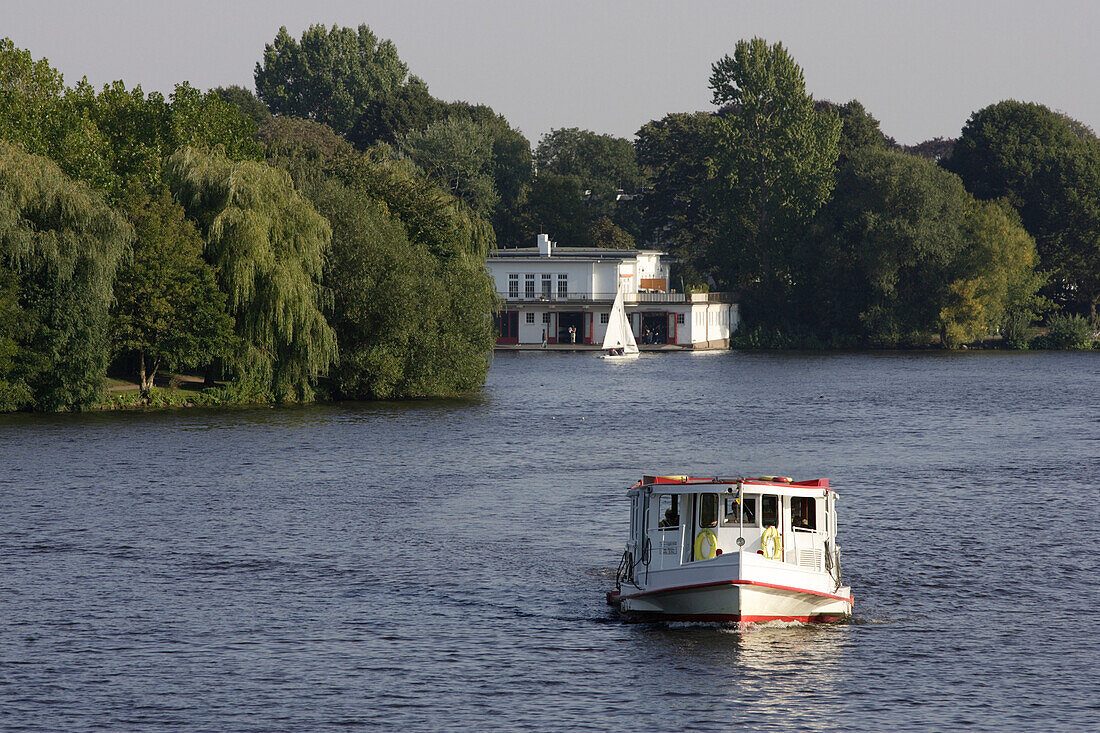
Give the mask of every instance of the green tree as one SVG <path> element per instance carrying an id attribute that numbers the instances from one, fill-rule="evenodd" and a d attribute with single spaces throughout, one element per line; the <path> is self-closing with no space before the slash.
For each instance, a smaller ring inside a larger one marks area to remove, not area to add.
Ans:
<path id="1" fill-rule="evenodd" d="M 133 185 L 124 198 L 124 208 L 136 232 L 132 258 L 122 265 L 115 282 L 115 300 L 112 310 L 112 333 L 116 351 L 137 353 L 138 374 L 142 392 L 148 394 L 159 368 L 175 369 L 184 366 L 205 366 L 217 358 L 227 354 L 232 343 L 233 321 L 226 309 L 226 296 L 218 289 L 213 270 L 202 258 L 202 237 L 165 189 L 154 197 Z"/>
<path id="2" fill-rule="evenodd" d="M 50 411 L 90 406 L 102 396 L 108 356 L 108 311 L 117 264 L 126 253 L 133 235 L 130 226 L 109 207 L 99 194 L 65 176 L 56 164 L 42 157 L 28 154 L 10 144 L 0 142 L 0 272 L 5 272 L 8 322 L 12 320 L 10 298 L 17 293 L 21 327 L 0 334 L 0 342 L 10 354 L 13 342 L 19 344 L 19 358 L 40 365 L 8 388 L 8 401 L 30 398 L 22 405 Z"/>
<path id="3" fill-rule="evenodd" d="M 251 119 L 257 130 L 270 122 L 273 116 L 264 103 L 250 90 L 238 85 L 231 85 L 227 87 L 217 87 L 211 90 L 224 101 L 237 107 L 243 117 Z"/>
<path id="4" fill-rule="evenodd" d="M 649 122 L 638 131 L 636 145 L 636 154 L 647 179 L 648 189 L 642 200 L 646 236 L 658 247 L 668 249 L 676 255 L 685 278 L 685 285 L 700 285 L 703 279 L 700 273 L 707 270 L 709 247 L 715 242 L 722 213 L 716 197 L 714 177 L 715 169 L 713 160 L 718 138 L 718 118 L 714 113 L 671 113 L 660 120 Z"/>
<path id="5" fill-rule="evenodd" d="M 819 333 L 855 334 L 873 345 L 924 344 L 936 333 L 948 348 L 985 335 L 999 327 L 1009 309 L 1026 306 L 1042 280 L 1034 274 L 1035 250 L 1033 241 L 1001 207 L 975 201 L 964 189 L 959 179 L 931 162 L 898 152 L 867 147 L 856 151 L 842 168 L 834 196 L 819 218 L 824 234 L 803 254 L 806 270 L 801 276 L 808 286 L 802 291 L 803 317 Z"/>
<path id="6" fill-rule="evenodd" d="M 220 286 L 228 298 L 228 306 L 236 321 L 236 331 L 247 347 L 233 362 L 239 377 L 281 401 L 312 399 L 316 377 L 324 373 L 336 358 L 336 338 L 322 311 L 329 306 L 329 294 L 320 287 L 324 257 L 332 236 L 330 226 L 294 188 L 287 173 L 253 161 L 233 162 L 219 153 L 207 154 L 185 147 L 170 157 L 165 174 L 170 187 L 189 215 L 197 221 L 205 237 L 205 257 L 215 269 Z"/>
<path id="7" fill-rule="evenodd" d="M 303 33 L 300 42 L 292 38 L 285 27 L 281 27 L 273 43 L 265 45 L 262 63 L 256 63 L 255 82 L 259 97 L 274 114 L 300 117 L 325 123 L 342 135 L 349 132 L 371 103 L 395 91 L 405 82 L 408 67 L 399 59 L 395 46 L 388 40 L 380 41 L 366 25 L 360 25 L 357 30 L 336 26 L 312 25 Z"/>
<path id="8" fill-rule="evenodd" d="M 325 278 L 335 297 L 333 322 L 340 346 L 340 356 L 332 376 L 338 396 L 355 399 L 386 399 L 454 395 L 468 392 L 483 384 L 488 365 L 486 355 L 493 341 L 488 314 L 492 296 L 483 274 L 461 260 L 437 261 L 426 247 L 409 241 L 402 223 L 388 213 L 387 208 L 364 191 L 330 179 L 316 186 L 314 201 L 333 226 L 333 254 Z M 467 277 L 457 278 L 451 269 L 466 270 Z"/>
<path id="9" fill-rule="evenodd" d="M 424 131 L 408 133 L 401 147 L 427 175 L 467 203 L 475 213 L 481 216 L 488 216 L 499 200 L 492 175 L 493 167 L 492 137 L 486 128 L 468 119 L 453 117 L 430 125 Z"/>
<path id="10" fill-rule="evenodd" d="M 802 72 L 781 44 L 768 45 L 762 38 L 738 42 L 733 57 L 725 56 L 713 65 L 710 86 L 716 106 L 730 105 L 730 112 L 719 117 L 718 143 L 715 154 L 719 199 L 726 214 L 720 243 L 713 264 L 717 278 L 729 286 L 744 287 L 760 281 L 760 293 L 776 294 L 785 291 L 791 278 L 789 245 L 827 199 L 833 187 L 840 125 L 836 115 L 816 113 L 812 97 L 806 92 Z"/>
<path id="11" fill-rule="evenodd" d="M 445 119 L 450 113 L 448 105 L 436 99 L 429 93 L 428 86 L 420 79 L 413 75 L 407 82 L 386 93 L 368 101 L 362 114 L 348 133 L 347 138 L 362 150 L 378 143 L 386 143 L 397 147 L 409 133 L 423 130 L 433 123 Z"/>
<path id="12" fill-rule="evenodd" d="M 960 175 L 968 190 L 981 199 L 1005 198 L 1019 213 L 1024 226 L 1037 242 L 1041 267 L 1052 275 L 1046 293 L 1058 302 L 1095 316 L 1100 300 L 1100 141 L 1084 126 L 1039 104 L 1003 101 L 972 114 L 944 167 Z"/>

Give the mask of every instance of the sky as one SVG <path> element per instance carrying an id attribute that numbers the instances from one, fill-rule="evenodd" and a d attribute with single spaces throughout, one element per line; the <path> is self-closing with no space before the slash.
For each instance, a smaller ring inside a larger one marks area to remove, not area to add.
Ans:
<path id="1" fill-rule="evenodd" d="M 937 137 L 956 137 L 972 112 L 1006 98 L 1042 103 L 1100 130 L 1100 2 L 1073 0 L 832 1 L 642 0 L 323 0 L 303 1 L 182 0 L 0 0 L 0 33 L 37 58 L 45 57 L 74 85 L 83 75 L 97 87 L 115 80 L 167 93 L 182 80 L 202 89 L 233 84 L 253 88 L 253 69 L 281 25 L 297 38 L 309 24 L 368 25 L 379 37 L 394 41 L 400 56 L 437 98 L 487 104 L 535 143 L 551 129 L 575 127 L 630 138 L 647 122 L 673 112 L 713 110 L 707 85 L 712 63 L 733 51 L 737 40 L 757 37 L 784 44 L 803 70 L 809 94 L 839 103 L 857 98 L 880 122 L 882 131 L 906 145 Z"/>

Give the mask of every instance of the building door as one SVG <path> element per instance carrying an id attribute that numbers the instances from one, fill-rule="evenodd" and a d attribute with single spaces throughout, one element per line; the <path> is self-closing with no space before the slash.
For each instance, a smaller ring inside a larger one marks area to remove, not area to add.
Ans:
<path id="1" fill-rule="evenodd" d="M 584 314 L 581 312 L 559 312 L 557 320 L 558 327 L 557 332 L 558 343 L 565 344 L 579 344 L 584 343 Z M 571 339 L 570 327 L 573 330 Z"/>
<path id="2" fill-rule="evenodd" d="M 641 314 L 641 334 L 640 343 L 657 344 L 668 343 L 668 317 L 666 312 L 645 312 Z"/>
<path id="3" fill-rule="evenodd" d="M 503 311 L 498 313 L 494 316 L 497 332 L 497 343 L 506 344 L 518 344 L 519 334 L 519 328 L 518 311 Z"/>

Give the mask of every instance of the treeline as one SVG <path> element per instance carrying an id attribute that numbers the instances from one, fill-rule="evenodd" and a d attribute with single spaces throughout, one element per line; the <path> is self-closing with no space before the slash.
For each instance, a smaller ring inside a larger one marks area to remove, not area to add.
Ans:
<path id="1" fill-rule="evenodd" d="M 477 389 L 484 381 L 493 337 L 490 313 L 496 299 L 483 262 L 496 240 L 487 213 L 506 196 L 480 200 L 476 180 L 467 188 L 447 186 L 408 155 L 390 155 L 380 145 L 362 151 L 328 125 L 346 124 L 350 90 L 336 87 L 306 89 L 312 80 L 294 76 L 303 58 L 285 44 L 285 31 L 267 51 L 255 75 L 271 110 L 249 93 L 227 88 L 204 93 L 180 83 L 168 98 L 117 82 L 96 91 L 85 80 L 69 88 L 55 69 L 7 40 L 0 41 L 0 410 L 83 409 L 104 401 L 108 368 L 135 375 L 147 400 L 157 374 L 167 370 L 205 375 L 209 389 L 186 399 L 201 403 L 312 400 L 320 393 L 334 398 L 377 399 L 454 395 Z M 357 31 L 318 28 L 306 32 L 304 43 L 320 37 L 348 61 L 360 60 L 374 101 L 418 87 L 386 42 L 378 42 L 364 26 Z M 484 124 L 507 128 L 495 115 Z"/>
<path id="2" fill-rule="evenodd" d="M 8 40 L 0 41 L 0 410 L 85 408 L 102 400 L 107 372 L 132 373 L 148 400 L 156 376 L 167 371 L 205 375 L 208 402 L 438 396 L 468 392 L 483 383 L 494 335 L 489 314 L 497 303 L 483 261 L 493 247 L 529 246 L 542 231 L 567 244 L 606 247 L 655 246 L 675 254 L 674 287 L 739 291 L 745 320 L 742 346 L 785 347 L 962 345 L 998 334 L 1007 347 L 1087 345 L 1100 301 L 1100 140 L 1083 124 L 1039 105 L 1006 101 L 975 112 L 957 140 L 932 140 L 906 149 L 896 144 L 857 100 L 840 105 L 814 100 L 806 91 L 801 70 L 782 46 L 753 38 L 713 65 L 709 84 L 716 112 L 672 113 L 642 126 L 633 141 L 576 129 L 554 129 L 534 146 L 489 106 L 436 99 L 387 42 L 369 30 L 316 25 L 296 39 L 282 28 L 254 67 L 255 92 L 235 86 L 202 92 L 182 83 L 168 97 L 117 82 L 96 90 L 85 81 L 67 87 L 58 71 Z"/>
<path id="3" fill-rule="evenodd" d="M 782 46 L 757 39 L 738 43 L 734 55 L 715 62 L 709 83 L 717 113 L 672 114 L 643 126 L 637 135 L 636 152 L 648 185 L 642 208 L 644 222 L 680 259 L 685 286 L 710 286 L 740 291 L 746 324 L 738 343 L 756 347 L 919 346 L 935 343 L 951 348 L 999 335 L 1006 347 L 1089 347 L 1100 301 L 1100 141 L 1085 125 L 1039 105 L 1005 101 L 974 113 L 957 140 L 933 140 L 911 148 L 900 148 L 856 100 L 843 105 L 817 102 L 806 92 L 801 70 Z M 1036 338 L 1032 326 L 1044 319 L 1047 334 Z"/>

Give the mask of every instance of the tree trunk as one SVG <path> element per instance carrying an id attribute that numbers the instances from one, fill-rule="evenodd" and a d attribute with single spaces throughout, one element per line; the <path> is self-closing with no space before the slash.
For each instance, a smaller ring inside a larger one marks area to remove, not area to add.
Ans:
<path id="1" fill-rule="evenodd" d="M 146 365 L 145 354 L 143 350 L 139 352 L 139 368 L 140 388 L 143 396 L 148 396 L 153 384 L 158 365 L 157 361 L 152 362 L 151 368 L 147 372 Z"/>

